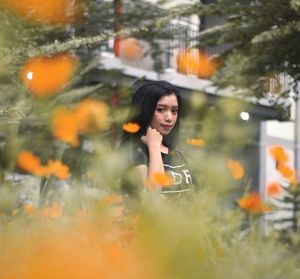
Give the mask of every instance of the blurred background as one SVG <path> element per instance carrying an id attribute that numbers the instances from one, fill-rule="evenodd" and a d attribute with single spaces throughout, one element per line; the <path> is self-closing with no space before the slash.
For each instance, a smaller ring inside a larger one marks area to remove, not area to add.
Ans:
<path id="1" fill-rule="evenodd" d="M 234 264 L 234 260 L 242 257 L 244 251 L 249 249 L 248 278 L 296 278 L 296 271 L 290 256 L 283 260 L 286 251 L 273 239 L 278 239 L 296 251 L 300 244 L 298 228 L 300 204 L 299 196 L 300 150 L 300 111 L 298 98 L 300 74 L 299 36 L 300 2 L 296 0 L 251 1 L 247 0 L 185 0 L 152 0 L 26 0 L 20 1 L 0 0 L 0 218 L 0 242 L 13 232 L 14 237 L 22 242 L 17 228 L 37 216 L 51 220 L 62 216 L 63 211 L 71 216 L 79 207 L 81 215 L 95 211 L 94 220 L 118 219 L 122 215 L 123 224 L 147 236 L 154 244 L 168 274 L 163 273 L 155 264 L 154 273 L 175 278 L 199 278 L 199 274 L 205 274 L 206 278 L 222 278 L 225 269 L 233 279 L 242 271 L 241 263 Z M 140 80 L 167 80 L 178 87 L 183 97 L 183 111 L 180 134 L 180 145 L 186 154 L 195 182 L 197 193 L 176 221 L 171 213 L 177 206 L 168 208 L 153 197 L 140 207 L 129 199 L 129 207 L 136 215 L 126 215 L 122 199 L 121 178 L 128 173 L 129 162 L 126 153 L 119 149 L 123 130 L 132 133 L 136 132 L 127 120 L 134 83 Z M 105 241 L 97 244 L 110 255 L 107 259 L 122 257 L 119 248 L 105 246 Z M 185 255 L 188 260 L 181 271 L 173 265 L 165 259 L 173 253 L 178 264 Z M 175 244 L 178 238 L 169 236 L 167 231 L 179 228 L 177 236 L 182 242 L 178 249 Z M 183 244 L 190 236 L 191 231 L 201 237 L 192 236 L 188 251 Z M 118 260 L 118 272 L 110 274 L 111 278 L 117 278 L 124 262 Z M 7 247 L 9 252 L 18 253 L 12 241 Z M 211 260 L 196 261 L 206 253 L 210 255 Z M 162 232 L 161 241 L 154 242 L 154 234 Z M 146 244 L 142 241 L 132 250 L 137 251 Z M 169 250 L 159 250 L 168 239 Z M 263 238 L 258 238 L 253 226 L 262 232 Z M 263 246 L 266 235 L 271 237 L 271 242 Z M 218 262 L 215 273 L 207 271 L 206 265 L 213 269 Z M 100 228 L 92 226 L 90 237 Z M 272 257 L 273 267 L 265 264 Z M 227 261 L 232 268 L 230 272 L 225 268 Z M 111 205 L 116 211 L 106 214 Z M 130 267 L 138 257 L 129 259 Z M 82 262 L 92 260 L 86 254 Z M 108 233 L 116 228 L 107 225 Z M 77 242 L 76 236 L 70 243 L 75 246 Z M 231 243 L 231 232 L 237 238 Z M 190 232 L 183 229 L 182 224 L 190 228 Z M 147 259 L 140 269 L 147 268 Z M 140 222 L 136 222 L 136 216 L 142 216 Z M 274 227 L 279 236 L 272 235 Z M 200 249 L 194 252 L 193 243 Z M 34 269 L 42 263 L 34 262 Z M 61 276 L 58 270 L 53 276 Z M 130 270 L 127 278 L 133 278 Z M 37 221 L 30 223 L 35 228 Z M 105 265 L 110 271 L 114 267 Z M 11 262 L 6 257 L 4 263 Z"/>

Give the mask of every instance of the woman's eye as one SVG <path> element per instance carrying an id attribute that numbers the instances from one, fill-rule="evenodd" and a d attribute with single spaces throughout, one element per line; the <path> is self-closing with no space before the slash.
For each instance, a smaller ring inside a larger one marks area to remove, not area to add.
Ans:
<path id="1" fill-rule="evenodd" d="M 178 112 L 178 110 L 176 109 L 174 110 L 172 110 L 173 115 L 174 114 L 177 114 Z"/>
<path id="2" fill-rule="evenodd" d="M 164 112 L 164 109 L 162 108 L 158 108 L 156 109 L 158 113 L 159 111 L 160 113 Z"/>

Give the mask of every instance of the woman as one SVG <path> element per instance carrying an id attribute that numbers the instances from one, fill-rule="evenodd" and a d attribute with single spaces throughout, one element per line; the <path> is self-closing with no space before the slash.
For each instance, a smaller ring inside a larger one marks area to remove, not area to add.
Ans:
<path id="1" fill-rule="evenodd" d="M 181 96 L 177 89 L 172 85 L 166 81 L 153 81 L 151 82 L 145 82 L 137 88 L 132 98 L 131 108 L 132 108 L 128 122 L 136 123 L 141 127 L 137 133 L 132 133 L 124 132 L 124 142 L 128 143 L 130 147 L 130 164 L 134 173 L 134 178 L 136 173 L 141 177 L 148 189 L 160 188 L 163 195 L 178 195 L 189 191 L 192 187 L 192 178 L 185 159 L 182 154 L 176 147 L 179 129 L 182 107 Z M 158 182 L 154 178 L 160 175 L 160 177 L 166 175 L 171 177 L 172 184 L 165 187 Z"/>

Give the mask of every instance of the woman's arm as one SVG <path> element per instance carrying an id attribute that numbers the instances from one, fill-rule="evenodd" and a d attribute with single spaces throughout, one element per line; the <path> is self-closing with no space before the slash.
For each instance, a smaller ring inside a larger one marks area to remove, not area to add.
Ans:
<path id="1" fill-rule="evenodd" d="M 165 173 L 164 169 L 162 157 L 161 152 L 167 153 L 168 149 L 162 145 L 162 135 L 155 129 L 148 127 L 146 135 L 141 137 L 142 142 L 147 145 L 149 157 L 148 164 L 149 165 L 143 164 L 138 165 L 131 169 L 130 175 L 135 182 L 139 185 L 142 183 L 147 187 L 160 186 L 153 183 L 153 175 L 157 173 Z"/>
<path id="2" fill-rule="evenodd" d="M 163 136 L 155 129 L 150 128 L 152 127 L 148 127 L 146 135 L 141 138 L 142 141 L 148 146 L 149 158 L 149 162 L 147 172 L 147 179 L 151 179 L 155 173 L 164 173 L 164 169 L 163 162 L 161 154 L 161 148 Z"/>

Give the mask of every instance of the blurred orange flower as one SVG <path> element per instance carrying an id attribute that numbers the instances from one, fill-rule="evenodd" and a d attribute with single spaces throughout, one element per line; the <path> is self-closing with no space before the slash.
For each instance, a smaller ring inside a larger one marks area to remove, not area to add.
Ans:
<path id="1" fill-rule="evenodd" d="M 62 107 L 56 109 L 53 115 L 52 120 L 52 132 L 55 138 L 59 140 L 63 141 L 75 147 L 79 145 L 79 134 L 85 134 L 94 132 L 99 129 L 104 129 L 108 127 L 109 120 L 108 115 L 109 110 L 107 106 L 104 102 L 96 100 L 89 99 L 85 99 L 79 103 L 79 105 L 72 110 Z"/>
<path id="2" fill-rule="evenodd" d="M 18 15 L 23 17 L 30 21 L 44 24 L 57 25 L 63 25 L 73 23 L 83 18 L 83 14 L 85 10 L 84 0 L 46 0 L 48 1 L 40 0 L 24 0 L 20 1 L 4 0 L 0 0 L 0 5 L 12 11 Z"/>
<path id="3" fill-rule="evenodd" d="M 141 128 L 139 124 L 131 122 L 130 122 L 123 124 L 123 126 L 122 127 L 125 132 L 130 133 L 137 133 L 140 129 Z"/>
<path id="4" fill-rule="evenodd" d="M 155 173 L 150 177 L 149 178 L 146 182 L 146 185 L 151 191 L 152 187 L 168 187 L 172 186 L 173 182 L 173 179 L 169 174 L 161 172 L 156 172 L 158 173 Z"/>
<path id="5" fill-rule="evenodd" d="M 47 166 L 48 170 L 49 173 L 54 175 L 60 179 L 64 180 L 69 178 L 70 176 L 69 168 L 68 166 L 63 164 L 61 161 L 57 160 L 48 160 Z"/>
<path id="6" fill-rule="evenodd" d="M 19 153 L 16 160 L 17 166 L 25 171 L 33 174 L 39 176 L 45 176 L 54 175 L 60 179 L 65 179 L 69 178 L 70 175 L 68 166 L 64 165 L 60 161 L 48 160 L 48 164 L 47 165 L 43 165 L 40 163 L 40 159 L 31 152 L 26 150 L 24 150 Z"/>
<path id="7" fill-rule="evenodd" d="M 25 150 L 19 153 L 17 157 L 17 165 L 22 169 L 29 172 L 32 172 L 40 166 L 40 161 L 39 157 L 34 155 L 32 152 Z"/>
<path id="8" fill-rule="evenodd" d="M 131 38 L 122 39 L 120 43 L 120 57 L 123 58 L 130 60 L 136 60 L 140 59 L 143 55 L 144 54 L 143 49 L 138 39 L 130 37 Z"/>
<path id="9" fill-rule="evenodd" d="M 192 74 L 197 75 L 198 73 L 198 66 L 199 50 L 197 49 L 181 49 L 178 54 L 177 57 L 177 68 L 178 72 L 185 74 Z"/>
<path id="10" fill-rule="evenodd" d="M 153 246 L 151 250 L 145 239 L 134 241 L 122 241 L 121 235 L 124 230 L 122 227 L 123 222 L 119 222 L 118 225 L 106 222 L 102 222 L 102 217 L 91 223 L 90 218 L 86 218 L 80 222 L 76 220 L 69 220 L 72 222 L 64 222 L 63 227 L 56 223 L 44 226 L 41 224 L 37 226 L 39 230 L 32 233 L 20 233 L 15 230 L 6 237 L 5 235 L 0 235 L 0 241 L 1 249 L 3 246 L 0 267 L 0 278 L 49 279 L 62 279 L 67 278 L 82 279 L 86 278 L 129 279 L 138 279 L 167 278 L 169 274 L 163 264 L 152 260 L 154 255 Z M 47 219 L 51 218 L 49 214 L 45 214 Z M 23 225 L 18 227 L 22 229 Z"/>
<path id="11" fill-rule="evenodd" d="M 280 162 L 286 162 L 288 160 L 288 156 L 286 152 L 282 146 L 271 146 L 269 149 L 270 156 L 271 155 L 274 159 L 275 161 Z"/>
<path id="12" fill-rule="evenodd" d="M 104 102 L 96 100 L 90 99 L 86 99 L 81 101 L 78 106 L 73 111 L 74 114 L 79 127 L 79 132 L 83 134 L 90 133 L 95 131 L 99 129 L 103 129 L 107 128 L 108 124 L 108 106 Z"/>
<path id="13" fill-rule="evenodd" d="M 264 203 L 262 201 L 258 192 L 251 192 L 245 197 L 241 198 L 238 202 L 239 206 L 250 213 L 256 214 L 261 213 L 265 213 L 270 211 L 270 208 Z"/>
<path id="14" fill-rule="evenodd" d="M 66 85 L 70 82 L 71 77 L 75 70 L 77 63 L 77 58 L 73 55 L 66 53 L 63 53 L 52 56 L 41 56 L 35 57 L 26 62 L 23 67 L 21 71 L 21 79 L 24 85 L 28 87 L 32 94 L 38 97 L 45 97 L 53 95 L 64 89 Z"/>
<path id="15" fill-rule="evenodd" d="M 217 70 L 219 66 L 219 65 L 216 59 L 214 58 L 209 57 L 205 52 L 199 52 L 199 60 L 198 71 L 197 76 L 200 78 L 209 78 L 214 75 Z"/>
<path id="16" fill-rule="evenodd" d="M 268 184 L 267 187 L 267 194 L 270 196 L 277 196 L 281 194 L 282 193 L 282 189 L 279 183 L 275 182 Z"/>
<path id="17" fill-rule="evenodd" d="M 25 212 L 29 215 L 30 215 L 34 214 L 35 210 L 35 208 L 30 204 L 24 204 L 23 207 L 24 212 Z"/>
<path id="18" fill-rule="evenodd" d="M 186 142 L 191 145 L 196 146 L 201 146 L 205 145 L 205 141 L 202 139 L 198 139 L 194 138 L 192 139 L 187 139 L 187 140 Z"/>
<path id="19" fill-rule="evenodd" d="M 78 146 L 79 144 L 79 140 L 78 136 L 79 130 L 79 124 L 75 115 L 74 112 L 65 108 L 59 107 L 61 108 L 57 108 L 53 115 L 52 122 L 52 132 L 55 138 L 59 140 L 63 141 L 73 146 Z"/>
<path id="20" fill-rule="evenodd" d="M 39 157 L 35 155 L 31 152 L 26 150 L 22 150 L 17 156 L 16 161 L 17 166 L 21 169 L 27 172 L 32 173 L 38 176 L 42 176 L 47 175 L 47 171 L 44 166 L 41 165 Z"/>
<path id="21" fill-rule="evenodd" d="M 287 166 L 286 166 L 284 162 L 279 162 L 277 167 L 278 171 L 282 174 L 282 176 L 289 180 L 290 182 L 295 183 L 297 182 L 296 175 L 296 173 L 294 169 Z"/>
<path id="22" fill-rule="evenodd" d="M 235 160 L 228 160 L 227 163 L 227 167 L 231 173 L 232 177 L 237 180 L 239 180 L 243 178 L 244 176 L 244 169 L 242 165 L 239 161 Z"/>
<path id="23" fill-rule="evenodd" d="M 42 211 L 42 216 L 46 218 L 51 218 L 55 219 L 61 217 L 61 216 L 63 212 L 62 206 L 59 203 L 55 202 L 49 207 L 44 208 Z"/>
<path id="24" fill-rule="evenodd" d="M 216 60 L 211 58 L 204 52 L 194 48 L 189 48 L 191 49 L 181 49 L 178 54 L 176 58 L 177 66 L 177 71 L 184 74 L 192 74 L 197 76 L 201 78 L 209 78 L 213 75 L 214 75 L 217 70 L 218 66 Z"/>

